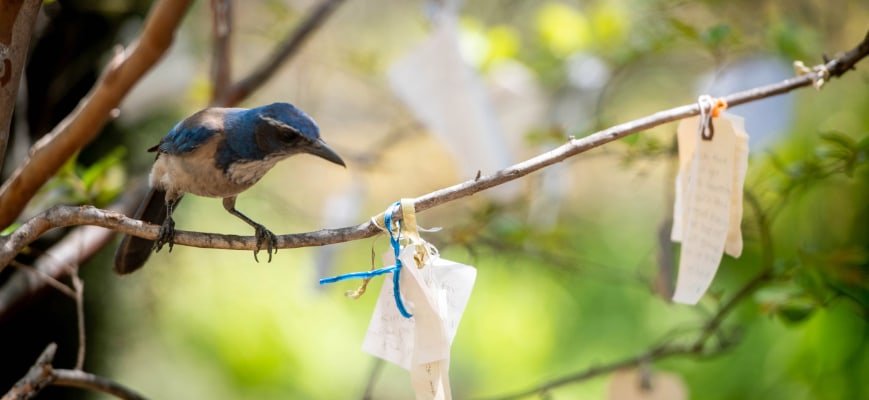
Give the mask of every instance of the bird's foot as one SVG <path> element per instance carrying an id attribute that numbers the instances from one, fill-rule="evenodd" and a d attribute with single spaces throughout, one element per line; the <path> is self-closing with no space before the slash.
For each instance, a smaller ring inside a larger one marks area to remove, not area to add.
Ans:
<path id="1" fill-rule="evenodd" d="M 262 225 L 256 224 L 255 226 L 256 248 L 254 252 L 254 257 L 257 262 L 259 262 L 257 255 L 262 248 L 264 243 L 266 246 L 266 250 L 268 254 L 268 262 L 271 262 L 272 258 L 272 254 L 277 252 L 277 236 Z"/>
<path id="2" fill-rule="evenodd" d="M 155 252 L 159 252 L 166 243 L 169 247 L 169 252 L 171 252 L 173 248 L 174 244 L 175 228 L 175 224 L 174 220 L 170 217 L 168 217 L 161 226 L 156 240 L 154 243 L 154 248 Z"/>

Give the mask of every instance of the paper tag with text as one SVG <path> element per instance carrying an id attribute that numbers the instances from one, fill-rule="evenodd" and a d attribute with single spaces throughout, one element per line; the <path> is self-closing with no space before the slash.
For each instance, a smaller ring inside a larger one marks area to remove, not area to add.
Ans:
<path id="1" fill-rule="evenodd" d="M 744 129 L 744 119 L 724 112 L 719 118 L 712 118 L 714 137 L 710 140 L 701 139 L 697 129 L 701 121 L 698 116 L 683 120 L 678 127 L 679 161 L 679 172 L 676 183 L 672 240 L 682 242 L 678 277 L 673 300 L 680 303 L 696 304 L 710 286 L 725 251 L 731 256 L 738 257 L 742 250 L 741 226 L 743 187 L 748 162 L 748 136 Z"/>
<path id="2" fill-rule="evenodd" d="M 400 282 L 403 300 L 413 318 L 405 318 L 398 312 L 393 293 L 392 274 L 386 275 L 362 348 L 366 352 L 409 370 L 415 364 L 422 364 L 449 358 L 449 349 L 471 292 L 476 276 L 476 271 L 473 267 L 457 263 L 434 256 L 430 257 L 423 269 L 418 268 L 413 258 L 414 246 L 406 246 L 401 252 L 399 257 L 404 265 L 401 272 Z"/>

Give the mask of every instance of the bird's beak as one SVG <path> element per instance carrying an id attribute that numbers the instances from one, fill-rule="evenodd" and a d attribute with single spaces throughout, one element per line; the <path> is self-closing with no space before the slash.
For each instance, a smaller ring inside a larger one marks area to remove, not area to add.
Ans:
<path id="1" fill-rule="evenodd" d="M 333 150 L 321 139 L 317 139 L 311 148 L 308 153 L 319 157 L 331 162 L 342 166 L 346 168 L 346 164 L 338 154 Z"/>

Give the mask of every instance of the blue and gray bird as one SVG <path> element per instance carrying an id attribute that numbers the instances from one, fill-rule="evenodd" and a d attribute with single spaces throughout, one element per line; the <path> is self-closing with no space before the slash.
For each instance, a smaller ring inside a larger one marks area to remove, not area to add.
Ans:
<path id="1" fill-rule="evenodd" d="M 114 269 L 118 274 L 128 274 L 138 269 L 146 262 L 152 250 L 158 251 L 168 243 L 170 253 L 174 244 L 175 225 L 172 215 L 183 195 L 189 193 L 200 196 L 222 198 L 225 209 L 254 228 L 257 245 L 254 255 L 265 245 L 270 260 L 277 246 L 277 238 L 272 232 L 243 214 L 235 208 L 237 195 L 254 185 L 279 161 L 296 154 L 308 153 L 342 166 L 346 165 L 338 154 L 328 147 L 319 135 L 319 130 L 313 119 L 296 107 L 287 103 L 275 103 L 253 109 L 231 108 L 208 108 L 194 114 L 173 127 L 150 152 L 157 152 L 157 157 L 150 174 L 150 190 L 136 212 L 134 218 L 161 226 L 157 240 L 153 241 L 128 235 L 124 237 L 115 256 Z"/>

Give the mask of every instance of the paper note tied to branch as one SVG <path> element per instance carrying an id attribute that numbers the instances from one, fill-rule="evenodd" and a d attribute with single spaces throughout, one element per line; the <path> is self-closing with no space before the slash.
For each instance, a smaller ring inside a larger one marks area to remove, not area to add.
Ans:
<path id="1" fill-rule="evenodd" d="M 673 300 L 680 303 L 696 304 L 711 284 L 724 252 L 738 258 L 742 250 L 741 226 L 743 186 L 748 162 L 748 138 L 742 118 L 729 114 L 724 114 L 719 118 L 712 119 L 712 139 L 702 139 L 697 128 L 703 119 L 696 117 L 683 120 L 678 126 L 679 159 L 680 167 L 676 182 L 676 195 L 672 240 L 682 242 L 679 264 L 679 273 Z"/>

